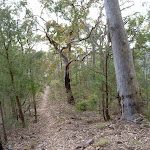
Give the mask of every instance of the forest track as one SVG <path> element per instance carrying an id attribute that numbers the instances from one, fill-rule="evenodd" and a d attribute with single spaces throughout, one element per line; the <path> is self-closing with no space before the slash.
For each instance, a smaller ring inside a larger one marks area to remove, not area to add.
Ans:
<path id="1" fill-rule="evenodd" d="M 75 150 L 75 148 L 79 146 L 83 146 L 85 143 L 91 139 L 93 139 L 95 143 L 101 140 L 108 141 L 101 146 L 88 145 L 85 150 L 121 150 L 150 150 L 150 134 L 148 128 L 142 128 L 138 125 L 131 122 L 124 121 L 120 122 L 113 120 L 109 122 L 104 122 L 100 115 L 94 112 L 87 111 L 82 113 L 77 111 L 74 106 L 70 105 L 63 101 L 57 100 L 53 100 L 50 98 L 51 92 L 50 87 L 47 86 L 44 91 L 44 92 L 41 96 L 40 100 L 38 104 L 38 122 L 33 124 L 33 117 L 30 117 L 30 122 L 28 128 L 23 129 L 19 128 L 15 129 L 10 133 L 8 145 L 12 145 L 13 150 Z"/>

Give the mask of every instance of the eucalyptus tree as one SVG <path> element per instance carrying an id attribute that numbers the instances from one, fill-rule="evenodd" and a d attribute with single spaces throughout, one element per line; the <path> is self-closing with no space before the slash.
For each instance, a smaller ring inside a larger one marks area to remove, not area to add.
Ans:
<path id="1" fill-rule="evenodd" d="M 87 11 L 82 11 L 82 2 L 78 2 L 77 0 L 60 0 L 56 2 L 50 2 L 46 0 L 41 0 L 41 1 L 44 5 L 44 7 L 48 9 L 51 14 L 54 13 L 56 14 L 56 20 L 50 20 L 46 22 L 46 36 L 50 44 L 53 45 L 54 50 L 63 58 L 65 66 L 65 86 L 67 95 L 68 103 L 74 104 L 75 102 L 72 92 L 70 81 L 70 73 L 69 75 L 70 69 L 70 64 L 75 61 L 79 61 L 78 57 L 72 57 L 73 52 L 71 51 L 79 47 L 78 43 L 85 40 L 89 38 L 91 34 L 94 29 L 94 26 L 87 35 L 84 31 L 85 26 L 83 20 L 87 15 L 89 11 L 89 6 L 91 2 L 85 3 L 85 7 L 87 5 L 88 8 Z M 65 22 L 64 24 L 58 22 L 59 18 Z M 85 57 L 81 58 L 83 59 L 79 60 L 83 61 Z"/>
<path id="2" fill-rule="evenodd" d="M 139 112 L 141 108 L 141 100 L 138 82 L 136 78 L 132 55 L 129 45 L 129 44 L 123 22 L 120 9 L 118 0 L 105 0 L 105 8 L 108 21 L 109 28 L 111 41 L 114 59 L 114 63 L 115 67 L 117 82 L 117 88 L 120 99 L 121 97 L 122 113 L 122 120 L 133 120 L 135 116 L 135 111 Z"/>

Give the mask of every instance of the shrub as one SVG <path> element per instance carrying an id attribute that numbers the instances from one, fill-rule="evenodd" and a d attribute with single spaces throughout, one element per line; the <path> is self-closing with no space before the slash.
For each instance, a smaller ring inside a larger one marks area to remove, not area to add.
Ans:
<path id="1" fill-rule="evenodd" d="M 110 144 L 110 141 L 107 139 L 100 139 L 99 142 L 98 142 L 93 145 L 97 147 L 98 146 L 103 147 L 107 145 L 108 144 Z"/>
<path id="2" fill-rule="evenodd" d="M 147 121 L 150 121 L 150 109 L 148 109 L 144 111 L 144 113 L 145 117 L 149 120 Z"/>
<path id="3" fill-rule="evenodd" d="M 79 102 L 76 104 L 76 108 L 81 111 L 85 111 L 88 110 L 88 101 L 81 101 L 83 102 Z"/>
<path id="4" fill-rule="evenodd" d="M 97 106 L 98 100 L 94 97 L 88 101 L 88 105 L 90 110 L 95 110 L 95 109 Z"/>

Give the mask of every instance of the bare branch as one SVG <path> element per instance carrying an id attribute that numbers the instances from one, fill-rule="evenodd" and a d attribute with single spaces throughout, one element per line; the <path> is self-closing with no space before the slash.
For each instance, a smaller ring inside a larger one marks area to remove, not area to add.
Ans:
<path id="1" fill-rule="evenodd" d="M 92 28 L 87 37 L 83 38 L 79 38 L 78 40 L 73 40 L 68 43 L 67 42 L 67 46 L 72 43 L 79 42 L 86 40 L 91 36 L 92 32 L 96 27 L 98 23 L 93 27 Z"/>
<path id="2" fill-rule="evenodd" d="M 86 57 L 93 53 L 93 51 L 90 52 L 86 54 L 86 55 L 81 58 L 83 59 L 78 59 L 79 56 L 76 57 L 78 58 L 70 60 L 67 65 L 66 67 L 70 67 L 68 66 L 73 62 L 78 61 L 79 62 L 83 62 Z"/>
<path id="3" fill-rule="evenodd" d="M 52 44 L 57 52 L 64 58 L 64 62 L 67 64 L 68 63 L 68 59 L 67 58 L 58 47 L 58 43 L 51 38 L 50 37 L 47 32 L 45 32 L 46 36 L 46 37 L 50 43 L 51 44 Z"/>
<path id="4" fill-rule="evenodd" d="M 62 52 L 63 50 L 68 48 L 70 44 L 83 41 L 88 39 L 88 37 L 89 39 L 93 31 L 96 27 L 98 23 L 93 27 L 92 28 L 87 37 L 84 38 L 80 38 L 76 40 L 72 40 L 66 44 L 68 45 L 64 47 L 62 47 L 60 51 Z"/>
<path id="5" fill-rule="evenodd" d="M 48 22 L 42 17 L 38 15 L 32 15 L 32 17 L 38 17 L 46 23 Z"/>
<path id="6" fill-rule="evenodd" d="M 133 4 L 129 6 L 122 9 L 120 10 L 122 11 L 132 7 L 133 6 L 135 5 Z"/>
<path id="7" fill-rule="evenodd" d="M 127 3 L 129 3 L 127 4 L 131 3 L 135 4 L 133 0 L 129 0 L 124 2 L 119 6 L 121 7 Z"/>

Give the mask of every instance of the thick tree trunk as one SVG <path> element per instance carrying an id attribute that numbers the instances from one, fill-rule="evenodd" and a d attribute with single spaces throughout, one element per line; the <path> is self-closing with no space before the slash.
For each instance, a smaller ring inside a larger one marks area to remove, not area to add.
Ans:
<path id="1" fill-rule="evenodd" d="M 69 65 L 66 65 L 65 70 L 65 85 L 67 96 L 67 102 L 70 104 L 75 104 L 75 101 L 73 96 L 71 87 L 70 83 L 69 70 Z"/>
<path id="2" fill-rule="evenodd" d="M 71 44 L 69 44 L 67 54 L 67 61 L 64 63 L 66 64 L 65 71 L 65 85 L 67 97 L 67 101 L 69 104 L 73 104 L 74 106 L 75 102 L 74 97 L 73 96 L 71 87 L 70 82 L 70 64 L 68 63 L 70 60 L 71 48 Z M 72 32 L 70 32 L 68 38 L 70 42 L 71 38 Z"/>
<path id="3" fill-rule="evenodd" d="M 138 83 L 136 77 L 133 61 L 132 54 L 129 47 L 129 43 L 128 42 L 126 33 L 122 19 L 121 13 L 118 0 L 105 0 L 105 4 L 106 14 L 107 15 L 109 28 L 112 47 L 114 59 L 115 68 L 117 81 L 117 87 L 118 93 L 121 99 L 122 111 L 122 118 L 120 119 L 129 120 L 133 120 L 135 116 L 135 110 L 139 111 L 140 109 L 139 100 L 140 102 L 140 96 Z"/>

